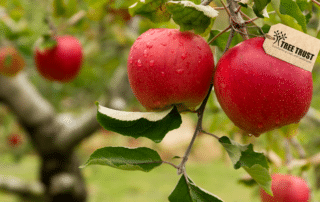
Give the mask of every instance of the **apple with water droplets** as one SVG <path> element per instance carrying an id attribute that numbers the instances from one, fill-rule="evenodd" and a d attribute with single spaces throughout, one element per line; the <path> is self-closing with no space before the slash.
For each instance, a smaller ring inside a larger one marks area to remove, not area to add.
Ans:
<path id="1" fill-rule="evenodd" d="M 311 104 L 313 87 L 312 77 L 312 73 L 308 71 L 266 54 L 263 48 L 264 37 L 255 37 L 240 43 L 236 46 L 228 50 L 220 59 L 216 67 L 214 78 L 214 90 L 219 103 L 226 114 L 235 125 L 247 132 L 256 136 L 268 131 L 293 123 L 298 123 L 307 112 Z"/>
<path id="2" fill-rule="evenodd" d="M 130 85 L 134 94 L 140 103 L 149 111 L 158 111 L 166 109 L 175 104 L 180 111 L 189 110 L 194 110 L 204 99 L 207 94 L 213 79 L 214 65 L 213 55 L 210 47 L 202 37 L 191 32 L 181 32 L 176 29 L 168 29 L 163 28 L 159 29 L 150 29 L 138 37 L 131 48 L 128 58 L 128 74 Z"/>
<path id="3" fill-rule="evenodd" d="M 273 194 L 273 196 L 267 194 L 264 190 L 260 188 L 260 195 L 262 202 L 308 202 L 310 199 L 310 190 L 306 182 L 306 181 L 299 177 L 291 175 L 277 174 L 273 174 L 272 177 L 271 187 Z"/>

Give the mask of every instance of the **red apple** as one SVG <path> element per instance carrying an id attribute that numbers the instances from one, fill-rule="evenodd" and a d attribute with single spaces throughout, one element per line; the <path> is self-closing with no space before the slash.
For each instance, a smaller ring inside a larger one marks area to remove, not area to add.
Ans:
<path id="1" fill-rule="evenodd" d="M 52 48 L 41 51 L 36 47 L 35 54 L 35 62 L 38 70 L 41 75 L 47 79 L 53 81 L 68 82 L 74 79 L 78 74 L 80 70 L 83 56 L 82 47 L 78 39 L 72 36 L 65 35 L 67 36 L 59 36 L 55 38 L 57 42 L 56 46 Z"/>
<path id="2" fill-rule="evenodd" d="M 14 76 L 24 68 L 25 64 L 25 62 L 23 58 L 17 50 L 12 46 L 7 46 L 5 47 L 1 47 L 0 50 L 0 74 L 2 74 L 6 76 Z"/>
<path id="3" fill-rule="evenodd" d="M 257 37 L 245 41 L 227 51 L 219 60 L 215 71 L 214 80 L 214 89 L 218 100 L 222 108 L 226 114 L 234 124 L 245 131 L 257 136 L 265 132 L 293 123 L 298 123 L 307 112 L 311 103 L 313 87 L 312 76 L 311 72 L 305 70 L 266 54 L 262 46 L 264 41 L 263 37 Z"/>
<path id="4" fill-rule="evenodd" d="M 262 202 L 308 202 L 310 198 L 310 190 L 307 184 L 302 178 L 290 175 L 274 174 L 272 177 L 272 186 L 271 186 L 273 194 L 273 197 L 266 193 L 264 190 L 260 189 L 260 195 Z"/>
<path id="5" fill-rule="evenodd" d="M 131 48 L 128 59 L 128 75 L 130 84 L 134 94 L 141 104 L 148 110 L 162 110 L 176 104 L 180 110 L 188 109 L 192 110 L 202 102 L 207 94 L 213 78 L 214 64 L 212 51 L 204 39 L 200 36 L 190 32 L 181 32 L 175 29 L 151 29 L 140 35 Z"/>

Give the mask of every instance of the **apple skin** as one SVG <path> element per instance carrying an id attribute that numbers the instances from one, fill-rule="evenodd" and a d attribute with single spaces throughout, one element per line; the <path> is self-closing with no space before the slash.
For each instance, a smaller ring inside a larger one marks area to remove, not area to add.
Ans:
<path id="1" fill-rule="evenodd" d="M 12 77 L 16 75 L 24 68 L 25 64 L 25 63 L 24 59 L 16 49 L 12 46 L 6 46 L 0 48 L 0 74 L 7 76 Z M 6 63 L 6 60 L 8 57 L 9 61 L 7 65 Z"/>
<path id="2" fill-rule="evenodd" d="M 57 42 L 56 46 L 52 48 L 41 51 L 36 47 L 35 54 L 35 62 L 38 70 L 41 75 L 45 78 L 51 81 L 68 82 L 74 79 L 78 74 L 81 68 L 83 56 L 82 48 L 81 44 L 78 39 L 72 36 L 67 35 L 63 36 L 58 36 L 55 38 Z"/>
<path id="3" fill-rule="evenodd" d="M 305 70 L 266 54 L 263 48 L 264 37 L 256 37 L 242 42 L 227 51 L 219 60 L 215 71 L 214 80 L 214 89 L 219 103 L 226 114 L 235 125 L 247 132 L 257 136 L 265 132 L 293 123 L 298 123 L 307 112 L 311 104 L 313 87 L 312 76 L 311 72 Z"/>
<path id="4" fill-rule="evenodd" d="M 310 190 L 306 182 L 301 178 L 296 176 L 279 174 L 274 174 L 272 177 L 272 187 L 273 197 L 268 194 L 262 189 L 260 187 L 260 195 L 262 202 L 308 202 L 310 198 Z"/>
<path id="5" fill-rule="evenodd" d="M 134 94 L 140 103 L 149 111 L 158 111 L 166 109 L 174 105 L 178 106 L 179 111 L 190 110 L 194 110 L 204 99 L 207 94 L 213 79 L 214 65 L 213 55 L 210 47 L 202 37 L 190 32 L 181 32 L 176 29 L 166 29 L 150 29 L 144 33 L 136 40 L 131 48 L 128 59 L 128 74 L 130 85 Z"/>

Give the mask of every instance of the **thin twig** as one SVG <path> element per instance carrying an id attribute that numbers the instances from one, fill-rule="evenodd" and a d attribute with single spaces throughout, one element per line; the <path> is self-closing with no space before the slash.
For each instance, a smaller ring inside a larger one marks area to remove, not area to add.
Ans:
<path id="1" fill-rule="evenodd" d="M 201 132 L 205 134 L 209 135 L 219 140 L 220 138 L 214 134 L 207 132 L 203 130 Z"/>
<path id="2" fill-rule="evenodd" d="M 228 26 L 228 27 L 223 30 L 208 42 L 208 44 L 210 44 L 214 41 L 221 35 L 227 31 L 231 28 L 231 25 Z"/>
<path id="3" fill-rule="evenodd" d="M 320 2 L 316 1 L 317 0 L 312 0 L 313 2 L 319 6 L 320 6 Z"/>
<path id="4" fill-rule="evenodd" d="M 196 128 L 190 143 L 185 153 L 181 162 L 178 166 L 178 175 L 185 173 L 185 165 L 187 161 L 191 151 L 191 149 L 194 143 L 196 138 L 198 135 L 202 130 L 202 124 L 203 116 L 206 104 L 210 96 L 210 94 L 212 90 L 213 85 L 211 84 L 207 95 L 206 97 L 197 111 L 198 115 L 198 120 Z"/>
<path id="5" fill-rule="evenodd" d="M 162 163 L 165 163 L 170 165 L 177 169 L 178 169 L 178 166 L 170 162 L 166 161 L 162 161 Z"/>
<path id="6" fill-rule="evenodd" d="M 214 7 L 215 10 L 225 10 L 225 8 L 223 7 Z"/>
<path id="7" fill-rule="evenodd" d="M 234 35 L 235 31 L 232 27 L 228 38 L 228 40 L 226 46 L 222 54 L 224 54 L 229 48 L 231 44 L 232 39 Z"/>

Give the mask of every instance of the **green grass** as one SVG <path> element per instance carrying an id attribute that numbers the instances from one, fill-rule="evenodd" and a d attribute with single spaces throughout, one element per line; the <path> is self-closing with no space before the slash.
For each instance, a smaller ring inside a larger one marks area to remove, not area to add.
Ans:
<path id="1" fill-rule="evenodd" d="M 168 197 L 176 185 L 180 177 L 176 174 L 176 170 L 169 165 L 165 164 L 147 173 L 136 171 L 128 171 L 118 170 L 110 167 L 102 166 L 88 166 L 82 170 L 85 177 L 89 194 L 89 198 L 88 202 L 102 202 L 106 201 L 125 202 L 148 202 L 153 201 L 157 202 L 168 201 Z M 188 162 L 187 167 L 187 172 L 189 176 L 195 184 L 219 197 L 227 202 L 259 202 L 258 198 L 253 196 L 254 189 L 248 188 L 236 182 L 245 172 L 241 169 L 235 170 L 230 166 L 225 165 L 223 161 L 213 161 L 208 164 L 193 162 Z M 0 155 L 0 175 L 9 175 L 19 177 L 23 179 L 32 181 L 37 179 L 37 175 L 39 163 L 37 156 L 25 156 L 19 164 L 13 163 L 9 155 Z M 0 202 L 17 202 L 16 197 L 0 191 Z"/>

